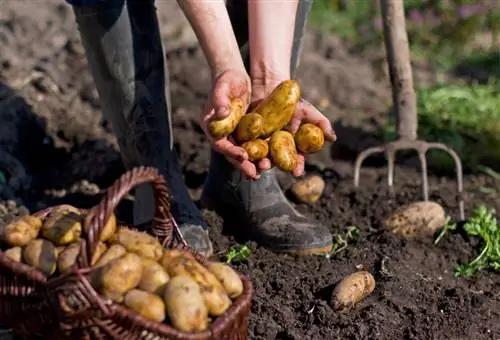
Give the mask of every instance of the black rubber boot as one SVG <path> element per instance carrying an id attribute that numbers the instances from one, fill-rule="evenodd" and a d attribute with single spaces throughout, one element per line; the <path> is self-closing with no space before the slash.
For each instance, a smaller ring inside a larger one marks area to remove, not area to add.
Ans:
<path id="1" fill-rule="evenodd" d="M 155 8 L 152 0 L 112 0 L 98 6 L 87 7 L 74 7 L 76 18 L 91 71 L 94 78 L 101 102 L 104 115 L 111 121 L 113 129 L 117 136 L 123 160 L 127 168 L 140 165 L 157 167 L 165 177 L 173 194 L 172 211 L 187 242 L 196 250 L 207 255 L 212 254 L 212 245 L 209 239 L 207 227 L 200 212 L 190 197 L 184 182 L 177 156 L 173 148 L 170 99 L 168 90 L 168 70 L 166 66 Z M 138 225 L 151 221 L 153 214 L 153 196 L 149 184 L 137 189 L 134 207 L 134 224 Z"/>

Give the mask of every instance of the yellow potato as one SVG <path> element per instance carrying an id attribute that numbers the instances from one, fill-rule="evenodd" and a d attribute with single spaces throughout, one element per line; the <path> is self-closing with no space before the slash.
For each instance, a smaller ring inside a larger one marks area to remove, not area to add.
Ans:
<path id="1" fill-rule="evenodd" d="M 292 185 L 291 190 L 292 193 L 297 200 L 304 203 L 315 203 L 321 196 L 323 192 L 325 187 L 325 183 L 321 176 L 315 175 L 311 175 L 299 180 Z"/>
<path id="2" fill-rule="evenodd" d="M 243 291 L 243 284 L 241 279 L 237 272 L 232 268 L 224 263 L 216 262 L 210 262 L 207 266 L 208 270 L 212 272 L 224 288 L 229 297 L 233 299 L 241 295 Z"/>
<path id="3" fill-rule="evenodd" d="M 375 287 L 375 280 L 371 273 L 364 271 L 358 271 L 344 278 L 334 289 L 331 300 L 331 304 L 335 310 L 340 311 L 348 309 L 352 307 L 357 303 L 372 293 Z"/>
<path id="4" fill-rule="evenodd" d="M 159 260 L 163 254 L 163 247 L 156 238 L 146 233 L 137 231 L 125 227 L 121 227 L 118 231 L 113 237 L 111 242 L 120 244 L 125 247 L 127 251 L 135 253 L 143 257 L 150 258 L 155 260 Z"/>
<path id="5" fill-rule="evenodd" d="M 301 95 L 301 91 L 297 82 L 293 80 L 286 80 L 281 83 L 272 91 L 270 95 L 266 98 L 255 108 L 254 112 L 259 114 L 263 117 L 265 122 L 263 134 L 260 136 L 265 138 L 285 127 L 289 123 L 295 112 L 296 107 Z"/>
<path id="6" fill-rule="evenodd" d="M 14 248 L 7 249 L 4 253 L 7 257 L 13 261 L 17 262 L 21 262 L 22 260 L 22 248 L 20 247 L 12 247 Z"/>
<path id="7" fill-rule="evenodd" d="M 105 265 L 97 270 L 93 281 L 103 295 L 114 300 L 119 301 L 125 293 L 139 285 L 143 271 L 141 259 L 137 254 L 132 253 L 128 253 L 109 262 Z"/>
<path id="8" fill-rule="evenodd" d="M 229 109 L 231 113 L 226 118 L 219 120 L 212 120 L 208 125 L 208 129 L 210 133 L 213 137 L 218 139 L 229 136 L 236 128 L 238 124 L 242 118 L 245 114 L 245 106 L 244 102 L 240 99 L 237 98 L 232 100 L 231 105 Z"/>
<path id="9" fill-rule="evenodd" d="M 23 250 L 22 256 L 25 263 L 37 269 L 46 275 L 50 275 L 54 273 L 56 269 L 57 255 L 55 246 L 49 241 L 42 239 L 35 239 L 26 245 Z"/>
<path id="10" fill-rule="evenodd" d="M 56 245 L 66 245 L 80 239 L 82 230 L 82 218 L 79 213 L 69 212 L 64 212 L 59 215 L 59 218 L 56 219 L 55 215 L 51 216 L 42 226 L 41 231 L 41 235 L 52 242 Z"/>
<path id="11" fill-rule="evenodd" d="M 132 289 L 125 295 L 124 300 L 124 305 L 134 311 L 141 316 L 147 319 L 158 322 L 162 322 L 166 317 L 166 307 L 164 302 L 162 298 L 154 294 L 144 291 L 137 289 Z"/>
<path id="12" fill-rule="evenodd" d="M 71 244 L 62 251 L 60 253 L 57 260 L 57 268 L 60 273 L 64 274 L 69 272 L 76 261 L 76 259 L 80 251 L 80 244 L 78 243 Z"/>
<path id="13" fill-rule="evenodd" d="M 249 160 L 253 162 L 260 160 L 268 156 L 269 150 L 269 146 L 267 142 L 261 139 L 256 139 L 254 140 L 248 141 L 242 144 L 241 147 L 247 152 L 249 156 Z"/>
<path id="14" fill-rule="evenodd" d="M 198 284 L 200 286 L 204 302 L 208 309 L 210 315 L 215 316 L 221 315 L 231 306 L 231 301 L 220 282 L 217 279 L 214 274 L 204 267 L 190 255 L 185 255 L 185 253 L 172 257 L 168 255 L 169 251 L 166 251 L 167 255 L 162 258 L 161 263 L 171 278 L 181 275 L 193 278 Z"/>
<path id="15" fill-rule="evenodd" d="M 106 223 L 103 229 L 99 238 L 100 241 L 104 242 L 110 239 L 116 231 L 117 227 L 117 221 L 116 216 L 113 212 L 110 217 Z M 84 224 L 84 231 L 88 233 L 88 229 L 91 218 L 93 215 L 92 211 L 91 213 L 90 213 L 86 216 Z"/>
<path id="16" fill-rule="evenodd" d="M 174 327 L 180 331 L 185 332 L 200 332 L 206 330 L 209 324 L 208 317 L 208 311 L 201 293 L 200 286 L 191 277 L 181 275 L 171 279 L 167 285 L 165 291 L 164 298 L 169 319 Z"/>
<path id="17" fill-rule="evenodd" d="M 102 242 L 98 242 L 96 249 L 94 253 L 91 261 L 91 265 L 94 266 L 98 261 L 107 251 L 107 246 L 106 244 Z"/>
<path id="18" fill-rule="evenodd" d="M 310 123 L 305 123 L 300 126 L 294 137 L 296 146 L 299 151 L 305 154 L 309 154 L 314 153 L 318 151 L 323 147 L 325 139 L 324 138 L 324 134 L 322 129 L 315 125 Z"/>
<path id="19" fill-rule="evenodd" d="M 297 151 L 295 145 L 294 139 L 291 133 L 284 131 L 277 131 L 272 134 L 269 144 L 271 158 L 274 164 L 280 169 L 286 172 L 290 172 L 294 169 L 297 164 Z"/>
<path id="20" fill-rule="evenodd" d="M 142 258 L 143 272 L 138 288 L 145 291 L 160 295 L 163 295 L 165 287 L 168 282 L 170 278 L 164 268 L 157 262 L 151 259 L 146 258 Z"/>
<path id="21" fill-rule="evenodd" d="M 233 136 L 238 143 L 243 143 L 249 141 L 254 140 L 258 138 L 263 134 L 265 121 L 263 117 L 256 113 L 249 113 L 244 115 L 237 126 L 235 132 L 234 130 Z"/>
<path id="22" fill-rule="evenodd" d="M 99 259 L 94 266 L 98 267 L 102 266 L 113 260 L 122 256 L 126 254 L 127 252 L 126 248 L 119 244 L 112 244 L 107 250 Z"/>
<path id="23" fill-rule="evenodd" d="M 5 242 L 11 246 L 18 246 L 22 247 L 26 245 L 37 237 L 42 224 L 42 220 L 34 216 L 27 215 L 16 219 L 3 227 L 1 231 L 1 239 Z"/>
<path id="24" fill-rule="evenodd" d="M 425 238 L 433 235 L 445 224 L 446 214 L 442 206 L 435 202 L 427 201 L 423 201 L 421 202 L 415 202 L 404 206 L 400 208 L 388 218 L 384 222 L 387 229 L 398 236 L 409 239 L 416 238 Z"/>

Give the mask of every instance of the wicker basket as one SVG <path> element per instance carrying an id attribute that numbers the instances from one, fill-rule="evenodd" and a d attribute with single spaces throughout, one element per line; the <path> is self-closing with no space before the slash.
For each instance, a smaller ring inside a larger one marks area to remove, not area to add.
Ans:
<path id="1" fill-rule="evenodd" d="M 246 340 L 248 336 L 248 318 L 253 291 L 251 282 L 243 275 L 244 293 L 235 300 L 227 312 L 213 321 L 206 331 L 198 333 L 183 333 L 164 323 L 157 323 L 145 319 L 123 306 L 100 297 L 90 284 L 88 277 L 93 270 L 89 265 L 89 260 L 94 252 L 102 229 L 121 199 L 134 187 L 144 183 L 151 182 L 154 188 L 156 204 L 155 216 L 150 231 L 168 248 L 188 249 L 202 264 L 207 260 L 190 249 L 184 241 L 174 220 L 170 213 L 170 196 L 164 179 L 155 168 L 140 167 L 127 172 L 110 187 L 100 203 L 89 211 L 82 210 L 86 215 L 86 223 L 90 223 L 88 232 L 81 241 L 81 248 L 75 266 L 70 273 L 52 278 L 48 278 L 40 272 L 25 264 L 13 262 L 0 250 L 0 327 L 13 329 L 15 334 L 26 339 L 89 339 L 152 340 L 188 340 L 223 339 Z M 40 217 L 44 217 L 54 208 L 49 208 L 35 214 Z"/>

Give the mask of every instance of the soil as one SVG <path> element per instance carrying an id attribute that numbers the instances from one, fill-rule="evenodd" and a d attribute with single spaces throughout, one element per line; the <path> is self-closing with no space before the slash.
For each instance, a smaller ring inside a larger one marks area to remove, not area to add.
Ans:
<path id="1" fill-rule="evenodd" d="M 331 257 L 310 257 L 298 258 L 274 254 L 250 242 L 245 243 L 253 250 L 249 259 L 235 264 L 237 269 L 251 277 L 255 290 L 249 326 L 249 339 L 500 339 L 499 275 L 485 272 L 471 279 L 454 278 L 453 269 L 458 263 L 470 259 L 474 253 L 473 243 L 459 235 L 449 235 L 436 246 L 430 241 L 405 241 L 384 231 L 382 219 L 405 203 L 421 200 L 419 171 L 413 159 L 406 159 L 397 169 L 396 183 L 393 191 L 387 190 L 384 159 L 379 157 L 367 162 L 362 172 L 361 189 L 355 190 L 352 185 L 353 157 L 363 148 L 381 143 L 373 131 L 386 117 L 390 101 L 389 82 L 374 66 L 377 61 L 367 56 L 353 54 L 339 38 L 309 31 L 298 76 L 307 98 L 319 107 L 335 124 L 339 138 L 338 142 L 308 160 L 307 169 L 322 175 L 327 183 L 325 194 L 315 205 L 297 204 L 298 209 L 327 225 L 334 234 L 343 234 L 348 226 L 357 226 L 362 231 L 359 240 Z M 60 1 L 38 1 L 35 12 L 30 1 L 4 0 L 0 12 L 0 142 L 3 150 L 18 160 L 0 160 L 9 165 L 0 193 L 2 213 L 32 211 L 63 202 L 86 208 L 97 203 L 103 190 L 122 174 L 124 170 L 110 125 L 102 118 L 97 95 L 88 70 L 71 9 Z M 165 47 L 171 70 L 172 94 L 175 113 L 174 130 L 187 184 L 195 201 L 199 198 L 209 159 L 209 147 L 197 124 L 198 111 L 208 92 L 209 76 L 208 69 L 194 36 L 173 1 L 158 1 Z M 343 277 L 359 269 L 371 271 L 377 283 L 374 293 L 347 312 L 334 312 L 327 302 L 334 284 Z M 467 194 L 466 215 L 482 202 L 498 210 L 500 203 L 496 192 L 478 189 L 499 187 L 494 179 L 485 175 L 465 174 L 464 184 Z M 451 217 L 458 219 L 455 179 L 434 173 L 430 168 L 431 199 L 442 204 Z M 222 232 L 223 221 L 212 212 L 205 211 L 215 248 L 221 258 L 228 247 L 242 245 Z M 432 81 L 435 77 L 432 69 L 417 65 L 416 81 Z M 130 207 L 125 202 L 120 214 L 124 220 L 130 219 Z M 292 180 L 284 176 L 284 190 Z"/>

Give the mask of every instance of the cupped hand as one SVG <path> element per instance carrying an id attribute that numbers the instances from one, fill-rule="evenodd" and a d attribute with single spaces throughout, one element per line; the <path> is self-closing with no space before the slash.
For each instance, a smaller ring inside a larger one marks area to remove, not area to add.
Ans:
<path id="1" fill-rule="evenodd" d="M 248 160 L 248 153 L 241 147 L 236 145 L 231 137 L 227 137 L 216 139 L 211 135 L 207 128 L 209 122 L 214 119 L 222 119 L 228 116 L 231 101 L 237 98 L 241 99 L 245 104 L 245 110 L 250 102 L 251 89 L 250 80 L 248 75 L 245 70 L 233 69 L 235 70 L 227 70 L 221 73 L 214 79 L 211 94 L 204 108 L 201 119 L 201 127 L 209 139 L 212 147 L 214 150 L 224 155 L 228 161 L 243 172 L 248 178 L 257 179 L 260 172 L 254 163 Z"/>

